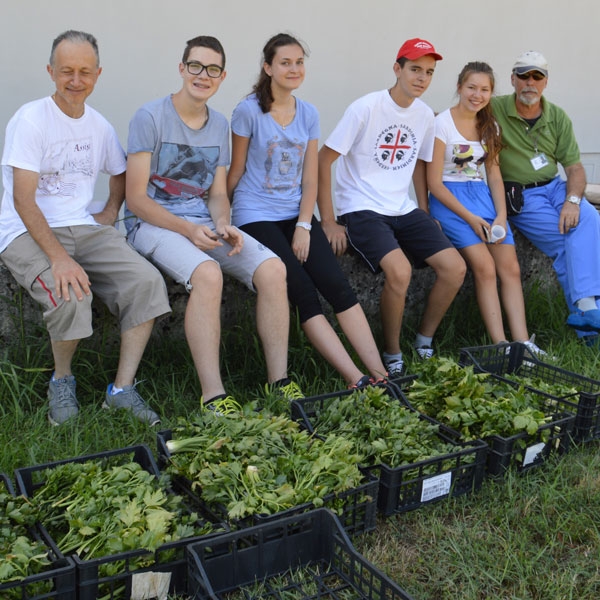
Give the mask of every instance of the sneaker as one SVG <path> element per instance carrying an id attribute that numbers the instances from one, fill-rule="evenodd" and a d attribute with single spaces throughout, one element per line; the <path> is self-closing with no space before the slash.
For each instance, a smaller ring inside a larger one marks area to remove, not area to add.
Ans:
<path id="1" fill-rule="evenodd" d="M 363 375 L 356 383 L 348 385 L 348 389 L 361 389 L 373 384 L 372 378 L 367 375 Z"/>
<path id="2" fill-rule="evenodd" d="M 48 393 L 49 405 L 48 420 L 52 425 L 57 426 L 77 415 L 79 410 L 76 395 L 76 383 L 74 375 L 70 375 L 59 379 L 52 379 L 49 383 Z"/>
<path id="3" fill-rule="evenodd" d="M 383 358 L 383 362 L 386 369 L 390 378 L 393 378 L 402 376 L 404 369 L 404 363 L 403 358 L 399 358 L 389 357 L 384 352 Z"/>
<path id="4" fill-rule="evenodd" d="M 544 351 L 538 347 L 535 343 L 535 334 L 533 334 L 529 340 L 522 342 L 525 346 L 529 355 L 535 358 L 539 358 L 545 356 L 547 356 L 547 352 Z"/>
<path id="5" fill-rule="evenodd" d="M 295 400 L 303 399 L 305 396 L 298 384 L 288 379 L 286 384 L 280 385 L 275 388 L 275 392 L 281 396 L 282 398 L 291 402 Z"/>
<path id="6" fill-rule="evenodd" d="M 587 335 L 581 336 L 581 341 L 588 347 L 592 348 L 596 348 L 600 346 L 600 335 L 597 333 L 592 333 Z"/>
<path id="7" fill-rule="evenodd" d="M 432 347 L 428 346 L 421 346 L 423 347 L 414 348 L 421 359 L 426 360 L 432 358 L 434 354 L 434 351 Z"/>
<path id="8" fill-rule="evenodd" d="M 125 386 L 122 391 L 112 395 L 113 384 L 110 384 L 107 389 L 105 400 L 101 408 L 110 409 L 123 409 L 130 410 L 135 417 L 151 426 L 156 425 L 160 423 L 160 418 L 146 403 L 135 388 L 137 384 Z"/>
<path id="9" fill-rule="evenodd" d="M 205 402 L 202 397 L 201 399 L 202 409 L 213 411 L 216 416 L 222 416 L 241 412 L 243 407 L 231 396 L 224 394 L 222 394 L 211 399 Z"/>
<path id="10" fill-rule="evenodd" d="M 592 309 L 587 311 L 580 311 L 578 310 L 568 315 L 566 324 L 580 331 L 600 331 L 600 309 Z"/>

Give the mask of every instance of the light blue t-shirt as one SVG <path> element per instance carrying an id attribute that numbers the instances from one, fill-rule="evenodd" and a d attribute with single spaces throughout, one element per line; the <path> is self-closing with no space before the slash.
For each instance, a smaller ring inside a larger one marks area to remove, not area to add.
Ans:
<path id="1" fill-rule="evenodd" d="M 319 138 L 319 117 L 316 108 L 312 105 L 296 98 L 296 113 L 293 121 L 284 128 L 276 122 L 269 113 L 263 113 L 259 106 L 254 93 L 241 101 L 234 110 L 231 121 L 232 132 L 243 137 L 250 138 L 245 171 L 234 192 L 233 198 L 232 221 L 237 226 L 259 221 L 280 221 L 298 217 L 302 190 L 302 174 L 306 149 L 309 141 Z"/>
<path id="2" fill-rule="evenodd" d="M 175 109 L 171 96 L 149 102 L 137 110 L 130 123 L 127 150 L 129 154 L 140 152 L 151 152 L 151 170 L 147 192 L 149 196 L 172 213 L 179 216 L 210 217 L 205 200 L 207 192 L 212 184 L 217 167 L 229 165 L 229 128 L 226 117 L 207 107 L 208 120 L 201 129 L 192 129 L 185 124 Z M 130 211 L 126 211 L 126 225 L 128 232 L 137 221 Z"/>

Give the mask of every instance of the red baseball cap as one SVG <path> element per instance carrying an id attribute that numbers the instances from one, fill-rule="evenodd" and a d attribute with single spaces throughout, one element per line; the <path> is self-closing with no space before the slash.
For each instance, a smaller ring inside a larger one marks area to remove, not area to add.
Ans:
<path id="1" fill-rule="evenodd" d="M 434 46 L 427 41 L 419 38 L 415 38 L 406 41 L 401 47 L 398 52 L 396 59 L 397 60 L 404 57 L 409 60 L 415 60 L 426 55 L 431 55 L 436 60 L 442 60 L 442 56 L 436 52 Z"/>

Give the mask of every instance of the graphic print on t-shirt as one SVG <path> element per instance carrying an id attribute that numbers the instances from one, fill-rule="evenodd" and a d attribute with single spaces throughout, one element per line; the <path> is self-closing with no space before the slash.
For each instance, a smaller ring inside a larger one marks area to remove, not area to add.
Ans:
<path id="1" fill-rule="evenodd" d="M 470 177 L 482 179 L 482 176 L 480 166 L 485 163 L 487 156 L 487 149 L 484 144 L 482 147 L 485 153 L 475 160 L 475 148 L 470 144 L 454 144 L 452 148 L 452 162 L 457 165 L 456 169 L 450 171 L 450 173 L 455 174 L 462 173 Z"/>
<path id="2" fill-rule="evenodd" d="M 44 160 L 43 170 L 40 174 L 38 182 L 38 190 L 41 195 L 56 196 L 73 196 L 76 188 L 76 181 L 93 176 L 93 150 L 91 137 L 77 140 L 59 141 L 50 147 Z"/>
<path id="3" fill-rule="evenodd" d="M 157 173 L 152 175 L 150 180 L 157 189 L 155 198 L 171 202 L 183 201 L 196 197 L 203 197 L 212 184 L 218 163 L 219 153 L 219 147 L 195 147 L 184 144 L 168 143 L 162 143 L 159 153 Z"/>
<path id="4" fill-rule="evenodd" d="M 397 170 L 405 167 L 416 157 L 417 151 L 417 141 L 414 132 L 409 128 L 403 125 L 394 124 L 381 132 L 378 137 L 375 146 L 374 158 L 376 163 L 383 169 L 388 170 Z"/>
<path id="5" fill-rule="evenodd" d="M 305 144 L 285 139 L 281 139 L 276 136 L 269 140 L 267 146 L 267 156 L 265 160 L 265 177 L 263 185 L 266 192 L 270 193 L 274 193 L 281 190 L 286 190 L 300 185 L 301 181 L 303 165 L 303 159 L 305 151 Z"/>

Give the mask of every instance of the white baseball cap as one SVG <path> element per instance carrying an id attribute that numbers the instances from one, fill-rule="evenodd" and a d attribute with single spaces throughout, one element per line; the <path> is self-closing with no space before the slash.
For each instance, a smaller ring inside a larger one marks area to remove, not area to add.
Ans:
<path id="1" fill-rule="evenodd" d="M 548 77 L 548 66 L 547 61 L 541 53 L 534 51 L 527 51 L 517 58 L 513 66 L 513 73 L 522 74 L 533 71 L 537 71 Z"/>

